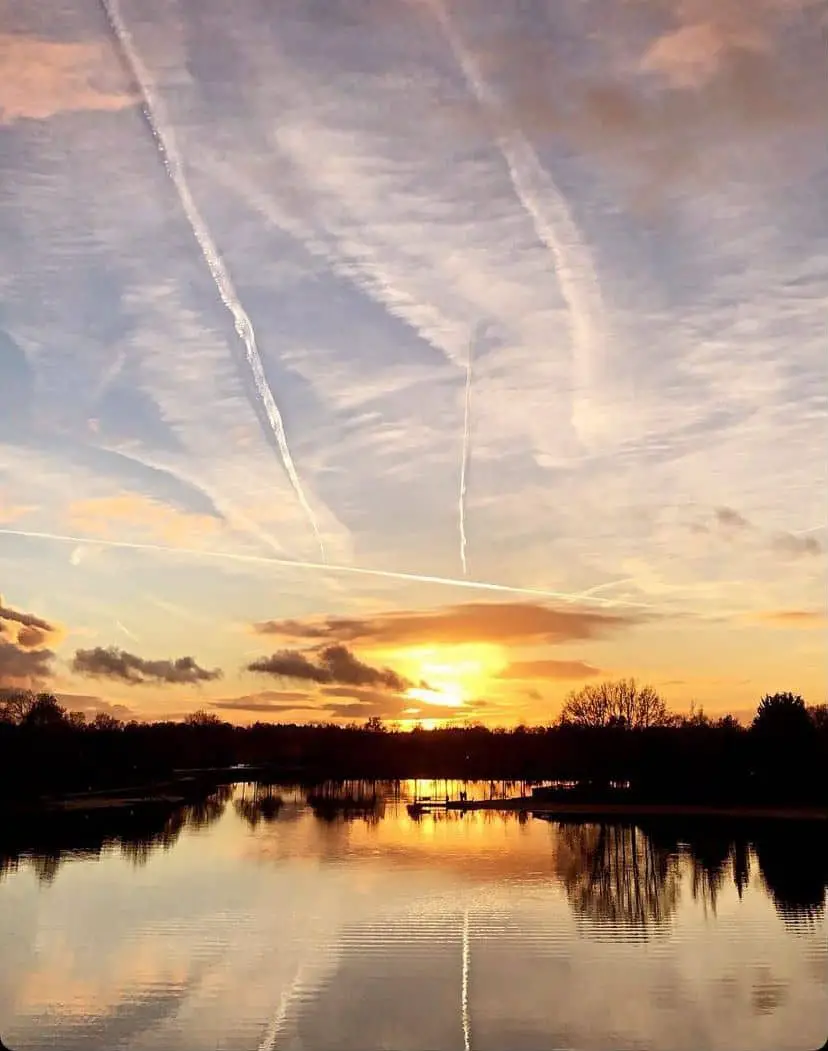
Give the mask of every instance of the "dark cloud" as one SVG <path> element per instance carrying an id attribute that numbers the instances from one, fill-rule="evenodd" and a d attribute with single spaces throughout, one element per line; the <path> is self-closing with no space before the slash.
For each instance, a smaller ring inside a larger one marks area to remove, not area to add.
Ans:
<path id="1" fill-rule="evenodd" d="M 314 663 L 300 651 L 292 650 L 283 650 L 256 660 L 247 665 L 247 670 L 254 672 L 271 675 L 281 678 L 303 680 L 318 683 L 326 683 L 331 681 L 330 673 L 324 668 Z"/>
<path id="2" fill-rule="evenodd" d="M 771 549 L 778 556 L 787 559 L 796 559 L 819 556 L 822 552 L 822 546 L 817 538 L 811 535 L 798 535 L 787 532 L 778 532 L 771 540 Z"/>
<path id="3" fill-rule="evenodd" d="M 594 677 L 603 673 L 599 668 L 578 660 L 530 660 L 526 661 L 513 662 L 500 672 L 498 678 L 507 679 L 529 680 L 534 679 L 569 680 L 580 680 Z"/>
<path id="4" fill-rule="evenodd" d="M 43 647 L 49 639 L 50 633 L 38 627 L 30 626 L 21 626 L 18 631 L 17 640 L 19 646 L 24 649 L 37 649 Z"/>
<path id="5" fill-rule="evenodd" d="M 55 655 L 50 649 L 25 649 L 12 642 L 0 638 L 0 684 L 7 687 L 34 688 L 52 675 L 52 665 Z"/>
<path id="6" fill-rule="evenodd" d="M 751 524 L 746 518 L 733 508 L 724 506 L 714 509 L 714 517 L 717 525 L 724 532 L 731 535 L 747 531 L 751 528 Z"/>
<path id="7" fill-rule="evenodd" d="M 632 627 L 644 619 L 639 615 L 600 612 L 575 608 L 557 609 L 535 603 L 509 603 L 472 603 L 452 606 L 430 611 L 398 611 L 367 618 L 329 618 L 319 621 L 273 620 L 255 624 L 253 629 L 260 634 L 307 640 L 327 639 L 341 643 L 353 642 L 389 646 L 432 643 L 457 644 L 471 642 L 535 642 L 558 643 L 602 637 Z"/>
<path id="8" fill-rule="evenodd" d="M 221 669 L 208 670 L 200 667 L 190 655 L 174 659 L 148 660 L 115 647 L 86 649 L 77 649 L 71 666 L 75 672 L 94 677 L 113 679 L 131 685 L 147 683 L 182 684 L 193 684 L 221 679 Z"/>
<path id="9" fill-rule="evenodd" d="M 313 660 L 304 652 L 296 650 L 283 650 L 254 661 L 247 666 L 248 670 L 287 679 L 310 681 L 319 684 L 339 684 L 360 687 L 372 687 L 396 691 L 402 691 L 412 684 L 391 669 L 373 667 L 359 660 L 346 646 L 336 643 L 312 652 Z"/>
<path id="10" fill-rule="evenodd" d="M 13 610 L 11 606 L 4 605 L 2 594 L 0 596 L 0 620 L 11 621 L 24 627 L 34 627 L 37 631 L 42 632 L 46 635 L 52 635 L 57 631 L 57 627 L 42 618 L 37 616 L 33 613 L 25 613 L 21 610 Z"/>

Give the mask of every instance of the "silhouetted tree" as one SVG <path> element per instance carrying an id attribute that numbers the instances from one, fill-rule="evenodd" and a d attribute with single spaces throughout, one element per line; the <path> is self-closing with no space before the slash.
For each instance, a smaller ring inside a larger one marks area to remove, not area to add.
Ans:
<path id="1" fill-rule="evenodd" d="M 762 697 L 752 724 L 752 729 L 758 733 L 767 734 L 781 734 L 788 737 L 793 733 L 807 733 L 813 726 L 804 701 L 802 697 L 788 692 L 782 692 Z"/>
<path id="2" fill-rule="evenodd" d="M 54 695 L 46 693 L 40 693 L 36 697 L 34 702 L 23 719 L 22 725 L 35 729 L 45 729 L 56 728 L 68 724 L 66 709 L 60 705 L 57 699 Z"/>
<path id="3" fill-rule="evenodd" d="M 91 725 L 95 730 L 112 732 L 123 728 L 122 722 L 115 717 L 108 713 L 98 712 L 92 721 Z"/>
<path id="4" fill-rule="evenodd" d="M 666 725 L 670 720 L 665 702 L 653 687 L 647 685 L 639 686 L 634 679 L 622 679 L 617 681 L 586 685 L 581 689 L 568 695 L 561 713 L 561 723 L 593 728 L 607 727 L 637 729 Z"/>
<path id="5" fill-rule="evenodd" d="M 820 704 L 807 707 L 807 712 L 816 730 L 821 734 L 828 734 L 828 704 Z"/>
<path id="6" fill-rule="evenodd" d="M 27 714 L 35 704 L 36 696 L 32 691 L 15 689 L 3 689 L 0 693 L 0 722 L 8 723 L 12 725 L 21 725 L 24 721 Z"/>
<path id="7" fill-rule="evenodd" d="M 214 713 L 210 713 L 200 709 L 187 715 L 184 721 L 187 726 L 200 728 L 205 727 L 220 727 L 226 724 Z"/>

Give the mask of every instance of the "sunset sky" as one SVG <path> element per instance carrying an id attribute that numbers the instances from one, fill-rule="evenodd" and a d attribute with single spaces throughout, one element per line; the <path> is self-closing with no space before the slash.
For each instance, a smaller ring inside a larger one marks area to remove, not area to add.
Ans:
<path id="1" fill-rule="evenodd" d="M 233 720 L 476 720 L 503 725 L 554 719 L 567 692 L 597 678 L 633 675 L 660 688 L 671 707 L 749 713 L 764 692 L 789 689 L 825 702 L 828 349 L 828 183 L 825 37 L 828 5 L 820 0 L 225 0 L 63 0 L 47 5 L 0 1 L 0 686 L 52 689 L 73 709 L 151 719 L 205 708 Z"/>

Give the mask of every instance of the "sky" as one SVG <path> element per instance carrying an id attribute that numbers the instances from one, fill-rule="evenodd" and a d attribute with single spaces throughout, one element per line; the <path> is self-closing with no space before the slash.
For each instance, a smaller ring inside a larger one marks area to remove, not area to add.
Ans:
<path id="1" fill-rule="evenodd" d="M 45 11 L 17 0 L 0 1 L 0 686 L 53 690 L 74 710 L 150 720 L 206 709 L 233 721 L 280 720 L 549 722 L 569 691 L 597 679 L 633 675 L 658 687 L 672 707 L 749 715 L 763 693 L 786 689 L 825 701 L 828 231 L 824 38 L 828 6 L 823 0 L 244 0 L 60 0 Z"/>

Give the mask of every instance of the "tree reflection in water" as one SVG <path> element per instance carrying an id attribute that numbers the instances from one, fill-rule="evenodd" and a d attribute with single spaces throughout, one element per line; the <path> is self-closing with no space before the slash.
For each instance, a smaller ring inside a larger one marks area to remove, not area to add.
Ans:
<path id="1" fill-rule="evenodd" d="M 796 823 L 782 827 L 766 828 L 756 834 L 753 845 L 762 880 L 778 911 L 786 925 L 798 926 L 816 921 L 824 913 L 828 883 L 828 835 L 823 827 L 803 828 Z"/>
<path id="2" fill-rule="evenodd" d="M 8 822 L 4 825 L 0 853 L 0 878 L 18 869 L 21 863 L 28 864 L 42 883 L 51 884 L 64 863 L 69 860 L 93 859 L 114 848 L 137 866 L 144 865 L 154 852 L 171 848 L 185 830 L 205 830 L 221 818 L 233 793 L 233 785 L 218 787 L 204 796 L 183 805 L 168 806 L 163 804 L 107 810 L 80 810 L 40 817 L 29 823 Z"/>
<path id="3" fill-rule="evenodd" d="M 284 800 L 281 795 L 273 792 L 273 786 L 266 784 L 254 784 L 248 796 L 248 785 L 243 786 L 242 795 L 234 801 L 234 808 L 238 816 L 253 830 L 261 823 L 272 824 L 278 819 L 284 805 Z"/>
<path id="4" fill-rule="evenodd" d="M 740 899 L 751 882 L 752 860 L 757 863 L 762 886 L 786 924 L 794 928 L 814 923 L 823 915 L 828 887 L 828 838 L 822 825 L 783 821 L 725 826 L 699 821 L 688 824 L 664 822 L 641 826 L 619 823 L 555 823 L 557 847 L 556 869 L 577 918 L 612 927 L 614 938 L 625 929 L 646 935 L 669 923 L 676 909 L 685 879 L 693 900 L 715 913 L 719 896 L 730 879 Z"/>
<path id="5" fill-rule="evenodd" d="M 558 846 L 555 871 L 565 888 L 572 908 L 577 917 L 613 927 L 615 935 L 625 928 L 638 934 L 665 926 L 673 916 L 679 899 L 680 876 L 674 855 L 656 845 L 653 840 L 635 825 L 564 823 L 558 825 Z"/>

